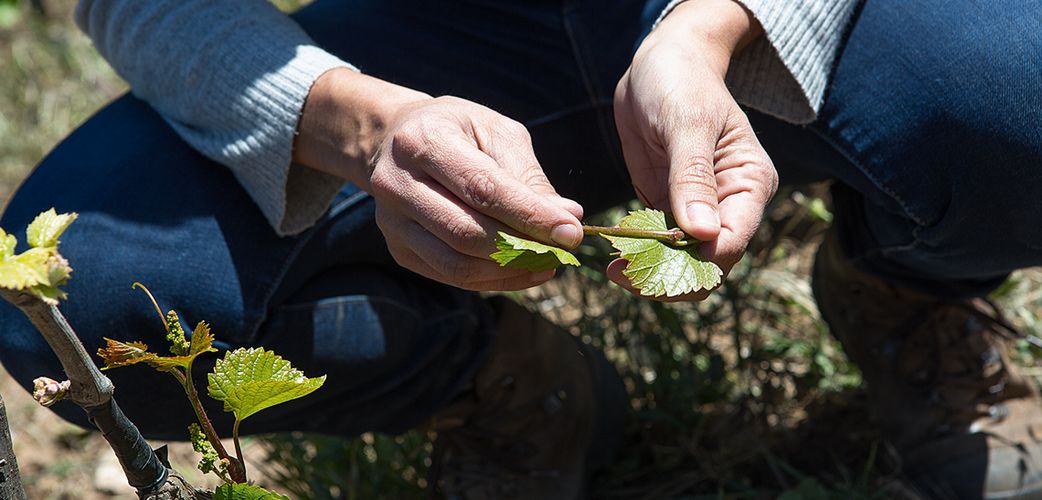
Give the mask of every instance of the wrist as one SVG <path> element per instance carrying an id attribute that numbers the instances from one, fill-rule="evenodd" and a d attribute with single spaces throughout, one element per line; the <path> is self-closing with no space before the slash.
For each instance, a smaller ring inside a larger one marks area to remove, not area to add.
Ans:
<path id="1" fill-rule="evenodd" d="M 345 68 L 338 68 L 326 72 L 317 79 L 309 92 L 298 126 L 294 143 L 293 162 L 343 178 L 363 188 L 368 185 L 368 164 L 382 141 L 386 129 L 399 109 L 406 104 L 429 98 L 426 94 L 400 86 Z"/>
<path id="2" fill-rule="evenodd" d="M 721 75 L 725 74 L 732 57 L 763 34 L 762 28 L 751 12 L 736 0 L 688 0 L 676 6 L 663 20 L 652 34 L 677 47 L 699 51 L 701 56 L 708 58 Z"/>

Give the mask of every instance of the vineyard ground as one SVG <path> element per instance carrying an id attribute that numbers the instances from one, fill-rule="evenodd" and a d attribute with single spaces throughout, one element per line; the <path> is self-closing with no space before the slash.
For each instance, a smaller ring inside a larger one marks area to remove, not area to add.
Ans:
<path id="1" fill-rule="evenodd" d="M 889 451 L 882 445 L 867 412 L 857 370 L 849 364 L 821 322 L 806 281 L 814 249 L 828 223 L 827 187 L 821 185 L 782 190 L 750 252 L 720 291 L 704 303 L 664 305 L 636 299 L 609 284 L 592 269 L 603 268 L 607 248 L 579 254 L 585 265 L 542 287 L 513 297 L 605 351 L 622 373 L 633 399 L 624 445 L 612 470 L 596 478 L 592 496 L 607 499 L 712 498 L 878 498 L 902 494 Z M 0 171 L 0 201 L 6 199 L 31 167 L 69 131 L 126 88 L 70 21 L 74 0 L 0 0 Z M 414 433 L 394 438 L 369 435 L 351 442 L 304 436 L 283 436 L 247 444 L 250 466 L 262 483 L 303 498 L 409 498 L 422 493 L 429 451 L 427 436 Z M 70 425 L 39 406 L 1 370 L 0 391 L 6 401 L 24 481 L 32 499 L 88 499 L 135 498 L 120 482 L 114 459 L 99 437 Z M 1042 269 L 1017 272 L 995 297 L 1028 334 L 1042 335 Z M 172 444 L 172 462 L 197 479 L 189 446 Z M 1014 358 L 1029 368 L 1042 353 L 1021 342 Z M 609 223 L 624 213 L 621 208 L 595 222 Z M 1028 368 L 1037 378 L 1041 370 Z"/>

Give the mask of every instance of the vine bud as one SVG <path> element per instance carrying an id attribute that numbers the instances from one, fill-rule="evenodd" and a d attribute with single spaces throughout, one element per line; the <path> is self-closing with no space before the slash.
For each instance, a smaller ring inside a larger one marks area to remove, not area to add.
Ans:
<path id="1" fill-rule="evenodd" d="M 58 401 L 64 399 L 68 392 L 71 384 L 69 380 L 62 381 L 60 382 L 47 377 L 34 378 L 34 385 L 33 398 L 44 407 L 49 407 Z"/>

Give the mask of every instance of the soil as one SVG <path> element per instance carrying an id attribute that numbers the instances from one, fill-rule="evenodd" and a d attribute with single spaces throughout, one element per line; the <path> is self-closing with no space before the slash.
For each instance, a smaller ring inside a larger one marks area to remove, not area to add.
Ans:
<path id="1" fill-rule="evenodd" d="M 29 392 L 0 368 L 0 392 L 6 405 L 21 477 L 29 500 L 90 500 L 137 499 L 134 490 L 127 483 L 114 454 L 100 435 L 69 423 L 35 402 Z M 153 447 L 168 444 L 171 464 L 196 486 L 213 488 L 219 481 L 213 475 L 203 476 L 194 466 L 199 457 L 186 442 L 172 443 L 152 442 Z M 260 442 L 248 439 L 243 442 L 248 470 L 258 471 L 257 463 L 262 461 L 266 455 Z M 272 486 L 254 472 L 250 478 L 263 486 Z"/>

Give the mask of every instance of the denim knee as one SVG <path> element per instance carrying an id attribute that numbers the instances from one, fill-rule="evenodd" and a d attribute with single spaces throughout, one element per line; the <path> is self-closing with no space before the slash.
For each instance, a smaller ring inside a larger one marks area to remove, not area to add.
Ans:
<path id="1" fill-rule="evenodd" d="M 926 1 L 870 0 L 863 5 L 838 61 L 829 93 L 814 130 L 840 150 L 850 162 L 836 167 L 833 175 L 860 195 L 857 211 L 868 231 L 855 250 L 873 265 L 911 281 L 943 283 L 992 283 L 1014 269 L 1042 263 L 1042 225 L 1037 223 L 1042 177 L 1035 171 L 1042 162 L 1042 96 L 1037 87 L 1042 78 L 1042 34 L 1031 20 L 1042 14 L 1042 6 L 1035 2 Z"/>

